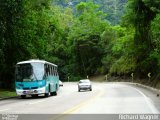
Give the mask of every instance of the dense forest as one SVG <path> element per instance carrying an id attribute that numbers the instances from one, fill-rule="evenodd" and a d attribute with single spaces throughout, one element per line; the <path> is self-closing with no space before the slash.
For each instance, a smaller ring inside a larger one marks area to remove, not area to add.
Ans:
<path id="1" fill-rule="evenodd" d="M 6 88 L 11 88 L 14 84 L 14 73 L 15 65 L 18 61 L 22 61 L 30 59 L 42 59 L 57 64 L 59 67 L 59 73 L 61 81 L 66 81 L 69 77 L 73 82 L 87 76 L 101 75 L 120 76 L 130 76 L 132 72 L 135 78 L 144 79 L 148 82 L 147 74 L 151 72 L 151 78 L 149 82 L 154 86 L 158 84 L 160 77 L 160 23 L 159 25 L 160 17 L 160 0 L 73 0 L 21 0 L 1 0 L 0 5 L 0 73 L 0 86 Z"/>
<path id="2" fill-rule="evenodd" d="M 73 11 L 76 15 L 76 5 L 77 5 L 81 2 L 93 2 L 93 3 L 98 5 L 99 6 L 99 10 L 103 11 L 106 15 L 107 14 L 105 17 L 106 20 L 113 25 L 115 25 L 119 23 L 120 23 L 121 19 L 122 15 L 123 17 L 124 11 L 126 9 L 124 9 L 127 2 L 127 0 L 55 0 L 54 3 L 55 4 L 63 8 L 69 7 L 72 8 Z"/>

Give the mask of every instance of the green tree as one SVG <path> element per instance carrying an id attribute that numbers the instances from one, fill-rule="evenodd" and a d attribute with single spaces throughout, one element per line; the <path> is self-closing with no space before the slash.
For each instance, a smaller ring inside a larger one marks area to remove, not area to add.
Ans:
<path id="1" fill-rule="evenodd" d="M 109 73 L 113 75 L 126 75 L 133 71 L 134 71 L 136 65 L 135 62 L 133 55 L 134 57 L 134 50 L 133 52 L 134 46 L 134 31 L 133 27 L 129 27 L 113 26 L 108 26 L 101 36 L 102 40 L 102 42 L 101 44 L 105 54 L 104 53 L 102 61 L 103 65 L 103 69 L 104 73 Z"/>
<path id="2" fill-rule="evenodd" d="M 75 57 L 73 58 L 75 63 L 76 72 L 80 75 L 83 76 L 92 75 L 97 72 L 97 68 L 101 66 L 102 49 L 101 49 L 99 44 L 101 39 L 100 40 L 100 35 L 104 30 L 106 25 L 107 25 L 105 20 L 104 19 L 105 15 L 102 11 L 98 11 L 98 6 L 91 2 L 86 3 L 82 2 L 81 3 L 77 5 L 77 17 L 75 20 L 71 30 L 69 34 L 69 43 L 70 45 L 73 44 L 71 47 Z"/>
<path id="3" fill-rule="evenodd" d="M 157 63 L 154 58 L 150 57 L 150 55 L 152 52 L 154 48 L 152 39 L 151 26 L 151 22 L 155 17 L 158 11 L 159 1 L 153 1 L 155 2 L 148 0 L 134 0 L 136 1 L 129 0 L 128 3 L 128 7 L 125 18 L 125 21 L 129 23 L 130 24 L 134 25 L 135 29 L 134 42 L 135 49 L 135 53 L 136 53 L 134 57 L 135 57 L 137 66 L 136 69 L 138 75 L 139 73 L 139 76 L 145 76 L 149 71 L 155 72 L 155 69 L 153 68 L 157 67 Z"/>
<path id="4" fill-rule="evenodd" d="M 34 58 L 40 58 L 40 59 L 45 57 L 46 47 L 46 40 L 49 39 L 50 35 L 49 29 L 48 12 L 47 13 L 49 1 L 39 0 L 35 1 L 37 2 L 36 6 L 32 0 L 27 1 L 23 0 L 4 0 L 6 1 L 1 1 L 0 13 L 0 32 L 1 50 L 0 54 L 2 58 L 0 62 L 1 62 L 0 65 L 2 68 L 0 72 L 0 76 L 1 84 L 4 87 L 11 87 L 11 83 L 13 83 L 14 77 L 14 66 L 18 60 L 19 61 Z"/>

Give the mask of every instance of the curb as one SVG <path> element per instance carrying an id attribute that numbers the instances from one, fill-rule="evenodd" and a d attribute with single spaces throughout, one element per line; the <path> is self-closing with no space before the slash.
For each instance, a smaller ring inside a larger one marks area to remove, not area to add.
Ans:
<path id="1" fill-rule="evenodd" d="M 145 85 L 138 83 L 129 83 L 132 84 L 137 85 L 148 89 L 153 91 L 158 92 L 160 93 L 160 89 L 158 89 Z"/>
<path id="2" fill-rule="evenodd" d="M 16 98 L 18 97 L 16 96 L 12 97 L 0 97 L 0 101 L 3 100 L 11 99 Z"/>

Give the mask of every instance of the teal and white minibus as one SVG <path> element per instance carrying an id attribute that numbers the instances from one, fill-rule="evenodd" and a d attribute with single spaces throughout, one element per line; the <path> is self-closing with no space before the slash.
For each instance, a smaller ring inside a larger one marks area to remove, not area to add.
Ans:
<path id="1" fill-rule="evenodd" d="M 23 97 L 21 98 L 25 98 L 27 96 L 25 95 L 38 96 L 39 94 L 43 94 L 47 97 L 50 95 L 57 95 L 57 92 L 59 88 L 59 78 L 57 70 L 57 65 L 54 64 L 43 60 L 30 60 L 26 61 L 19 62 L 16 64 L 15 75 L 15 81 L 16 91 L 17 95 Z"/>

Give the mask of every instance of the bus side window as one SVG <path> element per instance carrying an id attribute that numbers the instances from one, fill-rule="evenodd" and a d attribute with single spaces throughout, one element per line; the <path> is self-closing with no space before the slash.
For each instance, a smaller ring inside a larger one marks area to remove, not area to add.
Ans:
<path id="1" fill-rule="evenodd" d="M 50 75 L 52 75 L 52 66 L 50 66 Z"/>
<path id="2" fill-rule="evenodd" d="M 49 76 L 49 69 L 47 63 L 45 66 L 45 70 L 46 76 Z"/>
<path id="3" fill-rule="evenodd" d="M 55 66 L 53 66 L 53 76 L 55 76 Z"/>
<path id="4" fill-rule="evenodd" d="M 44 65 L 44 69 L 45 73 L 44 71 L 45 75 L 44 73 L 44 79 L 47 75 L 46 66 L 46 64 Z"/>
<path id="5" fill-rule="evenodd" d="M 47 64 L 47 76 L 49 76 L 49 68 Z"/>
<path id="6" fill-rule="evenodd" d="M 50 66 L 50 75 L 52 75 L 52 66 Z"/>
<path id="7" fill-rule="evenodd" d="M 57 77 L 59 75 L 57 70 Z"/>
<path id="8" fill-rule="evenodd" d="M 57 76 L 57 68 L 55 66 L 55 76 Z"/>
<path id="9" fill-rule="evenodd" d="M 52 66 L 52 74 L 54 77 L 54 66 Z"/>
<path id="10" fill-rule="evenodd" d="M 55 76 L 57 76 L 56 66 L 55 69 Z"/>
<path id="11" fill-rule="evenodd" d="M 49 73 L 50 76 L 51 74 L 51 72 L 50 65 L 48 65 Z"/>
<path id="12" fill-rule="evenodd" d="M 51 65 L 51 75 L 53 75 L 53 67 Z"/>

